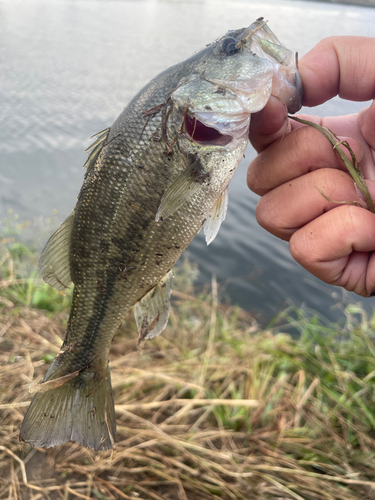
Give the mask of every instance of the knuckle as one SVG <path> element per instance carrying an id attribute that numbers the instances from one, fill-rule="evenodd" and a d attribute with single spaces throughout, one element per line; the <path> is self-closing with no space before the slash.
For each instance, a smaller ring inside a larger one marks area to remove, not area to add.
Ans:
<path id="1" fill-rule="evenodd" d="M 310 242 L 307 240 L 306 236 L 305 231 L 297 230 L 293 235 L 290 240 L 289 245 L 289 249 L 290 253 L 294 260 L 307 269 L 312 266 L 315 261 L 314 258 L 313 253 L 309 250 L 311 246 Z"/>
<path id="2" fill-rule="evenodd" d="M 250 190 L 255 193 L 261 196 L 267 192 L 267 188 L 265 187 L 265 183 L 261 174 L 262 169 L 264 161 L 264 157 L 262 153 L 261 153 L 251 162 L 247 172 L 247 184 Z"/>
<path id="3" fill-rule="evenodd" d="M 285 223 L 284 219 L 285 213 L 279 206 L 271 193 L 271 196 L 264 195 L 258 203 L 256 209 L 256 219 L 259 225 L 272 234 L 277 237 L 284 240 L 289 240 L 291 235 L 294 231 L 294 229 L 290 229 Z"/>
<path id="4" fill-rule="evenodd" d="M 274 220 L 271 214 L 270 215 L 269 205 L 266 198 L 262 197 L 259 201 L 256 207 L 256 219 L 259 225 L 265 229 L 269 231 L 274 227 Z"/>

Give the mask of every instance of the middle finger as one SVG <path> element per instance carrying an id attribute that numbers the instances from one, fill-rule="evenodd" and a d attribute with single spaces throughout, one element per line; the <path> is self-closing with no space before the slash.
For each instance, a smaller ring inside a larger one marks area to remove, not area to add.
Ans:
<path id="1" fill-rule="evenodd" d="M 263 195 L 274 188 L 300 176 L 317 169 L 328 168 L 332 168 L 346 171 L 346 168 L 331 144 L 321 132 L 311 127 L 302 126 L 278 140 L 262 152 L 253 160 L 248 169 L 247 182 L 250 189 L 257 194 Z M 361 149 L 357 141 L 349 138 L 348 141 L 355 154 L 360 156 L 362 154 Z"/>
<path id="2" fill-rule="evenodd" d="M 339 204 L 327 200 L 322 193 L 336 202 L 349 201 L 357 202 L 364 206 L 364 202 L 359 197 L 352 179 L 349 175 L 339 170 L 330 168 L 316 170 L 283 184 L 264 195 L 259 202 L 256 209 L 257 222 L 268 231 L 281 239 L 289 240 L 293 233 L 300 228 L 329 210 L 335 208 Z"/>

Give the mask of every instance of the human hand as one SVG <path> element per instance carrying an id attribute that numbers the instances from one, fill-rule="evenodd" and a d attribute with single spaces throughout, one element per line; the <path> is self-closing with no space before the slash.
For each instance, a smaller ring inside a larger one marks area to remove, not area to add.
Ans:
<path id="1" fill-rule="evenodd" d="M 325 282 L 343 287 L 365 297 L 375 294 L 375 226 L 375 215 L 363 208 L 329 202 L 320 194 L 319 189 L 334 201 L 355 201 L 365 206 L 362 196 L 356 188 L 345 167 L 327 139 L 317 130 L 287 119 L 287 109 L 277 98 L 272 98 L 262 112 L 252 116 L 250 139 L 259 154 L 250 165 L 248 172 L 248 184 L 251 190 L 262 196 L 258 204 L 256 213 L 259 224 L 277 237 L 289 241 L 290 251 L 295 260 L 313 274 Z M 344 99 L 359 101 L 375 99 L 375 39 L 359 37 L 332 37 L 322 41 L 300 60 L 299 69 L 304 89 L 304 105 L 313 106 L 323 103 L 337 94 Z M 371 106 L 354 115 L 324 118 L 299 116 L 331 129 L 342 139 L 347 139 L 356 155 L 373 199 L 375 198 L 375 102 Z"/>

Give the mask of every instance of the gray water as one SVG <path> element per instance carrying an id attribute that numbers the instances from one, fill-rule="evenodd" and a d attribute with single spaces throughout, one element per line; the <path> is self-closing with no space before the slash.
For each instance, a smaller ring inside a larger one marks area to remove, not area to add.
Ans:
<path id="1" fill-rule="evenodd" d="M 54 209 L 61 221 L 69 214 L 74 205 L 83 177 L 84 150 L 90 143 L 89 137 L 110 125 L 135 93 L 161 70 L 185 58 L 228 30 L 246 26 L 262 15 L 269 20 L 269 25 L 284 45 L 302 55 L 324 37 L 331 35 L 356 35 L 375 36 L 375 9 L 303 1 L 197 0 L 129 0 L 115 1 L 93 0 L 0 0 L 0 219 L 9 207 L 23 219 L 49 217 Z M 189 247 L 190 257 L 199 264 L 201 283 L 208 282 L 215 273 L 224 297 L 259 315 L 265 323 L 289 302 L 317 310 L 330 319 L 337 318 L 337 302 L 359 300 L 356 296 L 324 284 L 307 273 L 290 257 L 287 244 L 268 234 L 256 224 L 254 213 L 258 197 L 246 189 L 246 168 L 255 154 L 250 145 L 230 186 L 228 215 L 216 240 L 207 248 L 200 234 Z M 337 115 L 357 112 L 364 104 L 335 99 L 311 111 L 312 114 Z M 371 299 L 360 299 L 367 309 L 371 308 Z"/>

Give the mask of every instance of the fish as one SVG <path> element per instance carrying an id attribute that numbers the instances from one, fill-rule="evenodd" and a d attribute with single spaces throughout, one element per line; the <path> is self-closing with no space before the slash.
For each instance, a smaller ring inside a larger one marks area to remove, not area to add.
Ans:
<path id="1" fill-rule="evenodd" d="M 228 204 L 228 185 L 244 154 L 247 145 L 251 114 L 262 110 L 272 94 L 284 102 L 291 114 L 300 109 L 303 95 L 295 54 L 282 45 L 263 19 L 259 18 L 247 28 L 231 30 L 185 60 L 162 72 L 142 88 L 124 109 L 112 126 L 96 134 L 87 152 L 86 170 L 75 208 L 48 241 L 40 258 L 39 266 L 43 279 L 58 290 L 64 290 L 74 283 L 73 296 L 66 334 L 61 348 L 36 391 L 20 428 L 20 440 L 36 447 L 51 448 L 72 440 L 95 451 L 112 449 L 116 440 L 116 423 L 108 360 L 111 343 L 127 312 L 133 306 L 140 342 L 160 334 L 168 323 L 174 263 L 202 227 L 208 245 L 214 240 L 225 217 Z"/>

